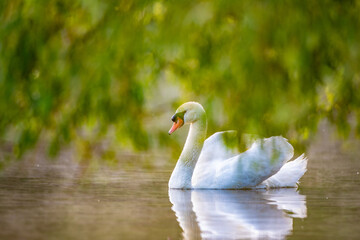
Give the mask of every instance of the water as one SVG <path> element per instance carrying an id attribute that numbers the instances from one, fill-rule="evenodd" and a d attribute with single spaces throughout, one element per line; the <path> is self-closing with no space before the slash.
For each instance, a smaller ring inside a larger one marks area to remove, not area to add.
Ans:
<path id="1" fill-rule="evenodd" d="M 133 167 L 126 171 L 121 168 L 113 168 L 102 166 L 96 171 L 88 171 L 84 174 L 86 167 L 65 157 L 59 162 L 50 162 L 35 156 L 20 162 L 14 162 L 10 167 L 0 174 L 0 239 L 202 239 L 360 239 L 360 178 L 359 143 L 355 141 L 341 141 L 333 140 L 326 134 L 320 134 L 307 151 L 309 158 L 309 170 L 303 178 L 300 189 L 229 191 L 184 191 L 176 190 L 168 191 L 167 182 L 172 170 L 170 165 L 149 170 Z"/>

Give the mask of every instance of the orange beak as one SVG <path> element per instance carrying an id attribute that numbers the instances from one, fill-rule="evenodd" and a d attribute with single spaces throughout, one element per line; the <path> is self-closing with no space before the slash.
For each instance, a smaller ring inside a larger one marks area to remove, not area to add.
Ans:
<path id="1" fill-rule="evenodd" d="M 169 135 L 175 131 L 176 129 L 180 128 L 183 124 L 183 123 L 182 119 L 178 118 L 176 122 L 174 122 L 171 128 L 168 133 L 169 133 Z"/>

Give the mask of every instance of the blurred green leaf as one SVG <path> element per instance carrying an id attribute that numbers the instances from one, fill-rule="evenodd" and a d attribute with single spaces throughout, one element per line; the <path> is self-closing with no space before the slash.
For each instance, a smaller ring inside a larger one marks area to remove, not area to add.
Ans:
<path id="1" fill-rule="evenodd" d="M 0 135 L 2 139 L 14 143 L 16 153 L 19 157 L 28 149 L 34 147 L 39 138 L 49 142 L 49 155 L 56 155 L 63 145 L 72 141 L 87 142 L 84 152 L 96 151 L 90 147 L 102 140 L 111 142 L 112 147 L 141 151 L 154 147 L 177 147 L 178 143 L 165 137 L 172 111 L 184 101 L 195 100 L 203 104 L 209 116 L 209 132 L 230 129 L 266 136 L 283 135 L 295 143 L 305 142 L 312 135 L 321 119 L 327 118 L 336 125 L 342 135 L 347 136 L 351 130 L 348 119 L 354 113 L 358 133 L 359 129 L 360 47 L 360 1 L 284 1 L 280 4 L 276 1 L 157 1 L 125 0 L 87 1 L 79 0 L 45 1 L 14 0 L 0 2 Z"/>

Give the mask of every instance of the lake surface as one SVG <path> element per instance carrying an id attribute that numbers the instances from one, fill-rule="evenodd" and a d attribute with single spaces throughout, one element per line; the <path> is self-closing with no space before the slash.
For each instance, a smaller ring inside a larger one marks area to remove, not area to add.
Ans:
<path id="1" fill-rule="evenodd" d="M 86 167 L 66 156 L 55 162 L 45 160 L 35 155 L 20 162 L 14 162 L 0 174 L 0 239 L 306 239 L 360 239 L 360 144 L 354 140 L 342 141 L 334 140 L 327 134 L 320 133 L 306 152 L 309 158 L 308 172 L 303 178 L 299 189 L 221 191 L 194 191 L 168 190 L 167 184 L 174 163 L 150 169 L 131 167 L 126 171 L 119 167 L 112 168 L 101 165 L 97 170 L 83 173 Z M 138 159 L 133 156 L 134 166 Z"/>

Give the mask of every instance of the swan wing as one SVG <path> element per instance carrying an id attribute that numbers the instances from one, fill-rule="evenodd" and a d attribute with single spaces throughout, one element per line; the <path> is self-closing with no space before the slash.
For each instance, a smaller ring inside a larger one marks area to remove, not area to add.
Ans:
<path id="1" fill-rule="evenodd" d="M 285 138 L 279 136 L 257 140 L 250 149 L 243 153 L 228 160 L 227 164 L 224 162 L 217 167 L 216 176 L 217 181 L 216 185 L 222 188 L 251 188 L 259 184 L 266 179 L 277 173 L 288 160 L 292 158 L 294 150 Z"/>
<path id="2" fill-rule="evenodd" d="M 198 188 L 232 189 L 251 188 L 256 186 L 279 171 L 282 166 L 293 156 L 293 148 L 284 137 L 273 137 L 265 139 L 261 139 L 254 142 L 250 149 L 240 154 L 227 159 L 222 159 L 222 161 L 216 161 L 211 163 L 205 162 L 195 166 L 194 173 L 192 180 L 193 187 Z"/>
<path id="3" fill-rule="evenodd" d="M 204 144 L 198 160 L 198 164 L 215 161 L 221 161 L 230 158 L 239 154 L 237 148 L 238 144 L 237 131 L 231 130 L 229 131 L 217 132 L 212 135 L 204 141 Z"/>
<path id="4" fill-rule="evenodd" d="M 228 159 L 237 155 L 241 153 L 238 150 L 239 140 L 237 131 L 233 130 L 228 131 L 216 132 L 204 141 L 204 144 L 201 153 L 199 157 L 198 162 L 223 161 L 224 159 Z M 255 143 L 260 140 L 259 136 L 252 134 L 241 134 L 241 142 L 245 145 L 246 149 L 250 149 L 253 145 Z"/>

